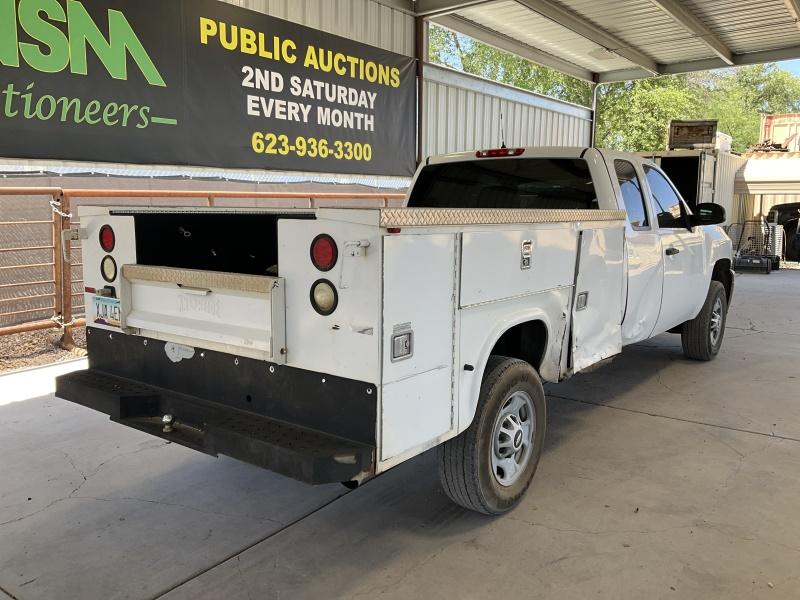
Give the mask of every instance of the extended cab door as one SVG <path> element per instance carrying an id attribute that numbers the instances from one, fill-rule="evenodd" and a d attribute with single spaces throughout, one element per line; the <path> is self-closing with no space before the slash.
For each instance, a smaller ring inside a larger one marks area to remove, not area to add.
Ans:
<path id="1" fill-rule="evenodd" d="M 706 278 L 704 264 L 703 229 L 699 228 L 690 229 L 688 222 L 689 209 L 667 177 L 656 166 L 644 165 L 644 171 L 658 227 L 658 234 L 661 240 L 662 258 L 664 267 L 663 292 L 660 313 L 653 334 L 661 333 L 694 318 L 708 291 L 708 282 Z"/>
<path id="2" fill-rule="evenodd" d="M 572 365 L 574 372 L 578 372 L 604 359 L 622 352 L 622 340 L 620 323 L 624 301 L 623 292 L 624 268 L 624 230 L 618 226 L 604 228 L 597 227 L 580 231 L 578 235 L 578 245 L 575 287 L 575 299 L 572 316 Z"/>
<path id="3" fill-rule="evenodd" d="M 623 158 L 614 158 L 609 165 L 615 175 L 615 191 L 622 200 L 628 216 L 626 230 L 627 295 L 622 326 L 622 336 L 623 344 L 630 344 L 649 338 L 655 328 L 660 312 L 663 285 L 664 263 L 662 256 L 662 243 L 654 217 L 648 207 L 642 183 L 643 174 L 634 162 Z"/>

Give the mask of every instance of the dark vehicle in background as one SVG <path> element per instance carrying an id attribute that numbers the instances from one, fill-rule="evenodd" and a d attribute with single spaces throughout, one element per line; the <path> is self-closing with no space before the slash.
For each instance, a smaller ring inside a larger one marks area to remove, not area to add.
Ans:
<path id="1" fill-rule="evenodd" d="M 800 260 L 800 237 L 798 234 L 798 229 L 800 221 L 800 202 L 781 204 L 773 206 L 769 213 L 767 220 L 770 223 L 776 223 L 784 228 L 786 244 L 786 259 L 792 261 L 796 261 Z"/>

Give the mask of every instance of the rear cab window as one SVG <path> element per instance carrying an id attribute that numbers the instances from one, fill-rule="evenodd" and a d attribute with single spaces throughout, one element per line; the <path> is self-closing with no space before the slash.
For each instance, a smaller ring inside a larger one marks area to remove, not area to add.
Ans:
<path id="1" fill-rule="evenodd" d="M 408 207 L 441 208 L 584 209 L 598 209 L 599 205 L 588 164 L 584 159 L 558 158 L 514 158 L 510 159 L 482 159 L 427 165 L 420 173 L 410 195 Z"/>

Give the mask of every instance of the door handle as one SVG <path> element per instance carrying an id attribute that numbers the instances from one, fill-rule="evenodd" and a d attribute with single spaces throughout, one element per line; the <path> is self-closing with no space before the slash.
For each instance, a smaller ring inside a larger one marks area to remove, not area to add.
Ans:
<path id="1" fill-rule="evenodd" d="M 207 296 L 213 293 L 211 289 L 186 286 L 182 284 L 177 284 L 181 291 L 187 294 L 199 296 Z"/>
<path id="2" fill-rule="evenodd" d="M 680 250 L 676 248 L 672 247 L 666 250 L 666 255 L 668 256 L 672 256 L 676 255 L 680 253 Z"/>

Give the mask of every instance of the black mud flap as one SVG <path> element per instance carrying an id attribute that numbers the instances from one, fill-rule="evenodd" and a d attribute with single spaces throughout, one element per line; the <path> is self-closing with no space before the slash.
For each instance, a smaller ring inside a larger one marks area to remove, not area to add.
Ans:
<path id="1" fill-rule="evenodd" d="M 178 444 L 215 456 L 223 454 L 310 484 L 320 484 L 358 480 L 374 472 L 375 449 L 372 445 L 351 441 L 195 397 L 177 393 L 92 369 L 58 377 L 56 396 L 110 415 L 111 420 Z M 172 422 L 164 424 L 164 415 L 172 416 Z"/>

